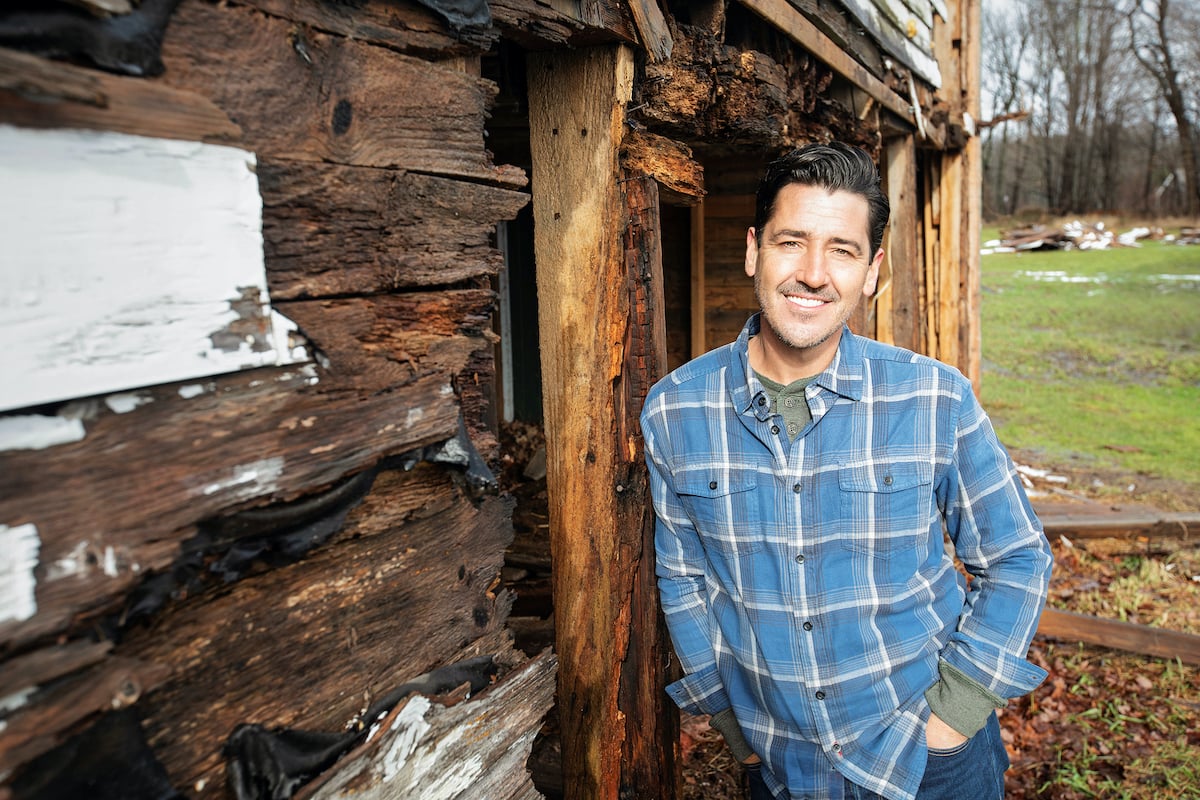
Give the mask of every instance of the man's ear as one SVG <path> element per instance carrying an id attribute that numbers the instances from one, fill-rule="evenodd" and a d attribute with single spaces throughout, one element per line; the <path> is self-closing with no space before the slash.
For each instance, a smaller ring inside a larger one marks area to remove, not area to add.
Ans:
<path id="1" fill-rule="evenodd" d="M 757 240 L 756 229 L 752 227 L 747 228 L 746 241 L 745 271 L 748 276 L 754 277 L 756 272 L 757 258 Z"/>
<path id="2" fill-rule="evenodd" d="M 881 246 L 872 258 L 868 270 L 867 276 L 863 288 L 864 297 L 870 298 L 876 290 L 881 265 L 885 256 L 884 250 Z"/>

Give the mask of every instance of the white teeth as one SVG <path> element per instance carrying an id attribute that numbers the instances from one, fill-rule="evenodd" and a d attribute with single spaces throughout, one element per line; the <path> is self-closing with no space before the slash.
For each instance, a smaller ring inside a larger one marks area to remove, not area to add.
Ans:
<path id="1" fill-rule="evenodd" d="M 787 300 L 792 303 L 807 308 L 815 308 L 824 305 L 825 301 L 818 299 L 791 296 L 787 296 Z"/>

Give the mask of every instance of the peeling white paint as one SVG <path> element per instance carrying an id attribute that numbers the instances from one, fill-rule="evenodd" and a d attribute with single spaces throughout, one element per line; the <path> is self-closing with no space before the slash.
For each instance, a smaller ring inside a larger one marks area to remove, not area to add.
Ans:
<path id="1" fill-rule="evenodd" d="M 0 354 L 0 374 L 23 376 L 0 386 L 0 411 L 225 373 L 247 368 L 308 361 L 307 351 L 294 323 L 270 309 L 263 254 L 262 209 L 253 153 L 238 148 L 86 130 L 28 130 L 0 124 L 0 242 L 0 340 L 7 342 Z"/>
<path id="2" fill-rule="evenodd" d="M 83 440 L 87 434 L 82 420 L 58 416 L 34 415 L 13 415 L 0 417 L 0 451 L 17 450 L 38 450 L 59 445 Z"/>
<path id="3" fill-rule="evenodd" d="M 380 761 L 383 782 L 387 783 L 396 777 L 415 752 L 420 739 L 429 731 L 431 726 L 425 721 L 424 716 L 431 706 L 431 702 L 420 694 L 410 698 L 405 706 L 391 723 L 390 731 L 399 733 L 395 735 L 387 752 L 383 754 Z"/>
<path id="4" fill-rule="evenodd" d="M 202 489 L 205 496 L 233 490 L 235 496 L 248 498 L 272 492 L 277 488 L 277 482 L 283 471 L 284 461 L 283 457 L 274 457 L 234 467 L 230 477 L 209 484 Z"/>
<path id="5" fill-rule="evenodd" d="M 29 523 L 11 527 L 0 523 L 0 622 L 16 621 L 21 622 L 32 618 L 37 612 L 35 571 L 39 559 L 40 539 L 35 525 Z"/>
<path id="6" fill-rule="evenodd" d="M 178 393 L 181 398 L 186 399 L 190 399 L 202 395 L 208 391 L 213 387 L 202 384 L 188 384 L 179 388 Z"/>
<path id="7" fill-rule="evenodd" d="M 107 396 L 104 401 L 108 408 L 116 414 L 122 414 L 130 412 L 141 406 L 153 402 L 153 398 L 148 393 L 118 393 Z"/>
<path id="8" fill-rule="evenodd" d="M 36 690 L 36 686 L 30 686 L 0 698 L 0 713 L 7 714 L 20 708 L 27 704 L 29 698 L 33 695 Z"/>
<path id="9" fill-rule="evenodd" d="M 393 737 L 390 747 L 380 758 L 378 770 L 383 784 L 402 776 L 407 786 L 420 786 L 423 800 L 452 800 L 464 795 L 476 782 L 484 772 L 483 756 L 475 755 L 454 763 L 452 768 L 446 769 L 444 754 L 462 740 L 474 726 L 460 726 L 450 731 L 433 746 L 420 747 L 419 743 L 431 727 L 424 719 L 431 706 L 430 700 L 417 694 L 411 698 L 395 719 L 390 729 Z"/>
<path id="10" fill-rule="evenodd" d="M 88 540 L 80 542 L 64 557 L 56 560 L 48 565 L 46 571 L 46 581 L 53 581 L 68 577 L 85 575 L 88 570 L 88 556 L 90 544 Z"/>

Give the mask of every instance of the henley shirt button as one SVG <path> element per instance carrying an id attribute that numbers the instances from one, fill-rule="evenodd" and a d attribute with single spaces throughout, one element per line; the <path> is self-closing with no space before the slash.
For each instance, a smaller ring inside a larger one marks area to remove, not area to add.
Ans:
<path id="1" fill-rule="evenodd" d="M 717 489 L 718 485 L 719 484 L 715 481 L 710 481 L 709 486 L 709 490 L 713 490 Z"/>
<path id="2" fill-rule="evenodd" d="M 811 631 L 813 628 L 813 624 L 809 621 L 805 621 L 802 626 L 805 631 Z"/>
<path id="3" fill-rule="evenodd" d="M 814 695 L 817 700 L 824 700 L 826 696 L 823 691 L 818 690 Z"/>
<path id="4" fill-rule="evenodd" d="M 792 398 L 787 398 L 785 401 L 785 405 L 790 408 L 794 406 L 794 399 Z"/>
<path id="5" fill-rule="evenodd" d="M 792 488 L 795 493 L 799 493 L 801 490 L 801 484 L 798 482 L 794 484 Z"/>
<path id="6" fill-rule="evenodd" d="M 799 564 L 803 564 L 805 561 L 805 557 L 802 553 L 795 556 L 795 561 Z"/>
<path id="7" fill-rule="evenodd" d="M 778 434 L 780 430 L 780 428 L 776 425 L 772 425 L 771 430 L 772 434 Z"/>

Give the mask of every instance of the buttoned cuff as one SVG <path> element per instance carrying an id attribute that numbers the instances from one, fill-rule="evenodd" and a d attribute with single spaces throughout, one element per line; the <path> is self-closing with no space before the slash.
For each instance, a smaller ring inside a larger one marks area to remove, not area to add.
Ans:
<path id="1" fill-rule="evenodd" d="M 680 709 L 692 714 L 704 714 L 713 715 L 732 706 L 715 665 L 711 665 L 667 686 L 666 691 Z"/>
<path id="2" fill-rule="evenodd" d="M 983 727 L 994 709 L 1005 706 L 1005 700 L 997 696 L 953 666 L 944 661 L 939 661 L 939 680 L 925 692 L 925 697 L 932 712 L 953 729 L 970 738 Z"/>

